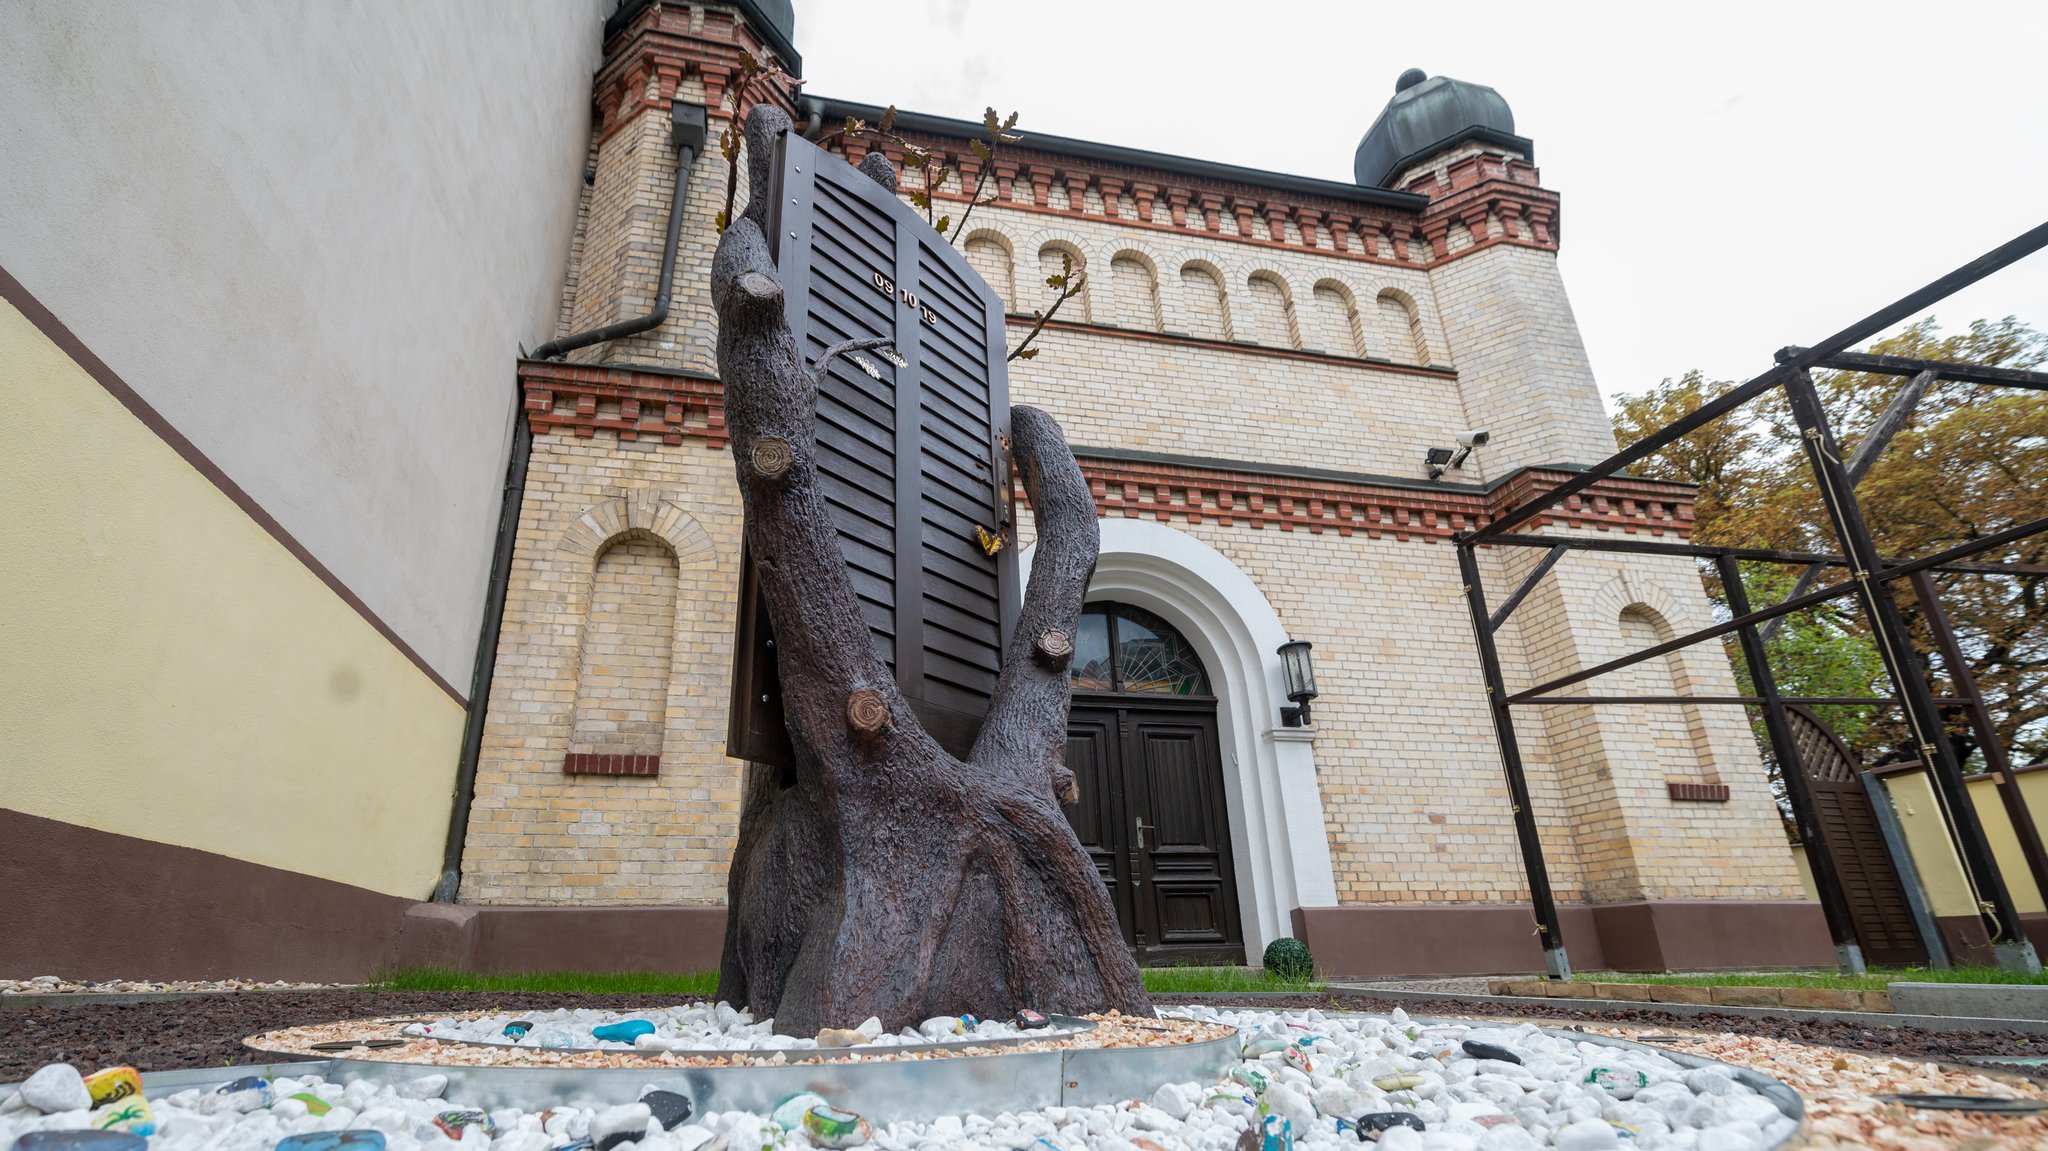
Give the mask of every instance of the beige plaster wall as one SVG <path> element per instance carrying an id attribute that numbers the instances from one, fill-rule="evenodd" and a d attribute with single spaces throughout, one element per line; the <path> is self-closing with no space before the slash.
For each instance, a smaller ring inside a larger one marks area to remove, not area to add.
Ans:
<path id="1" fill-rule="evenodd" d="M 11 306 L 0 302 L 0 389 L 11 401 L 0 431 L 0 580 L 9 600 L 0 648 L 0 804 L 32 815 L 206 851 L 406 897 L 425 898 L 439 870 L 464 715 L 453 700 L 277 541 Z"/>

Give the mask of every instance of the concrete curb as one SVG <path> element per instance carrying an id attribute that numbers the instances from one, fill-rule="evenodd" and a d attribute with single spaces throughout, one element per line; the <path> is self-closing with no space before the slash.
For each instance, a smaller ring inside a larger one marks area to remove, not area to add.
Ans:
<path id="1" fill-rule="evenodd" d="M 315 988 L 274 988 L 203 990 L 149 992 L 86 992 L 10 993 L 0 994 L 0 1012 L 72 1007 L 96 1006 L 159 1002 L 183 999 L 296 994 L 312 994 L 329 991 L 361 990 L 361 985 Z"/>
<path id="2" fill-rule="evenodd" d="M 2048 1036 L 2048 1021 L 2043 1020 L 1822 1010 L 1778 1007 L 1763 1008 L 1716 1004 L 1708 1005 L 1581 998 L 1500 996 L 1485 994 L 1398 990 L 1330 985 L 1330 994 L 1396 1000 L 1456 1002 L 1512 1007 L 1540 1007 L 1571 1012 L 1654 1011 L 1676 1016 L 1724 1015 L 1751 1018 L 1775 1018 L 1806 1022 L 1840 1022 L 1873 1029 L 1914 1028 L 1942 1032 L 2008 1031 Z"/>

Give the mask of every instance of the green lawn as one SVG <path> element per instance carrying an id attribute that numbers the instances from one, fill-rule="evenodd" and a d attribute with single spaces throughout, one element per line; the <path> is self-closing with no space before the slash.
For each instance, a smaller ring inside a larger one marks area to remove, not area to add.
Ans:
<path id="1" fill-rule="evenodd" d="M 716 993 L 717 972 L 671 974 L 651 972 L 605 974 L 567 971 L 488 975 L 443 968 L 419 967 L 381 972 L 369 986 L 379 990 L 410 991 L 476 991 L 536 993 L 563 992 L 585 994 L 673 995 L 679 999 L 703 999 Z"/>
<path id="2" fill-rule="evenodd" d="M 1862 990 L 1883 990 L 1892 982 L 2048 984 L 2048 974 L 2028 976 L 1993 967 L 1958 967 L 1946 969 L 1878 968 L 1858 977 L 1823 971 L 1745 972 L 1691 974 L 1653 974 L 1622 972 L 1576 972 L 1573 979 L 1584 982 L 1672 984 L 1698 986 L 1740 986 L 1807 987 Z"/>
<path id="3" fill-rule="evenodd" d="M 382 972 L 370 985 L 373 989 L 404 991 L 562 992 L 593 994 L 673 995 L 680 999 L 702 999 L 716 994 L 716 972 L 669 974 L 647 972 L 608 974 L 563 971 L 498 975 L 485 975 L 449 969 L 420 967 Z M 1239 967 L 1188 967 L 1145 968 L 1143 975 L 1147 991 L 1160 994 L 1321 991 L 1325 985 L 1319 979 L 1292 981 L 1269 977 L 1260 969 Z"/>
<path id="4" fill-rule="evenodd" d="M 1206 993 L 1282 992 L 1320 992 L 1326 985 L 1319 979 L 1288 980 L 1268 975 L 1263 969 L 1229 966 L 1215 967 L 1177 966 L 1142 969 L 1142 975 L 1147 991 L 1159 995 Z"/>

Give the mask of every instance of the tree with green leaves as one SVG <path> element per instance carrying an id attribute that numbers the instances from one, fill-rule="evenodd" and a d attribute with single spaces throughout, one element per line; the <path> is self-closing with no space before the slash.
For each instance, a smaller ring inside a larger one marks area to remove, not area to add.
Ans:
<path id="1" fill-rule="evenodd" d="M 1880 553 L 1909 559 L 1972 541 L 2048 514 L 2048 396 L 2035 392 L 1937 380 L 1925 392 L 1855 491 Z M 1839 552 L 1781 393 L 1774 392 L 1689 435 L 1636 466 L 1637 474 L 1698 485 L 1694 538 L 1706 543 L 1811 552 Z M 2048 574 L 1943 574 L 1938 581 L 1944 603 L 2002 740 L 2017 763 L 2048 758 Z M 1774 670 L 1786 695 L 1885 695 L 1890 687 L 1853 599 L 1844 598 L 1792 616 L 1770 641 Z M 1945 335 L 1929 317 L 1869 346 L 1871 354 L 2029 369 L 2048 361 L 2048 335 L 2010 317 Z M 1852 453 L 1909 380 L 1886 374 L 1823 371 L 1814 377 L 1843 451 Z M 1613 419 L 1623 447 L 1726 393 L 1736 384 L 1692 373 L 1618 400 Z M 1910 736 L 1896 707 L 1829 708 L 1821 715 L 1868 764 L 1911 757 Z M 1777 603 L 1792 588 L 1797 569 L 1779 565 L 1744 565 L 1753 603 Z M 1978 557 L 1985 562 L 2048 565 L 2048 537 L 2034 537 Z M 1892 589 L 1923 653 L 1934 650 L 1921 611 L 1904 583 Z M 1980 749 L 1958 715 L 1949 734 L 1965 763 Z M 1928 660 L 1938 696 L 1957 694 L 1945 670 Z"/>

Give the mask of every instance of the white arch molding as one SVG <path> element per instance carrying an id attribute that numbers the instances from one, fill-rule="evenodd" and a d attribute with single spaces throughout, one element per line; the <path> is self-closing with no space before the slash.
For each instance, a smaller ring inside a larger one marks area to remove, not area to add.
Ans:
<path id="1" fill-rule="evenodd" d="M 1101 519 L 1101 555 L 1087 596 L 1090 602 L 1112 600 L 1151 610 L 1181 631 L 1198 652 L 1218 690 L 1218 731 L 1225 763 L 1224 780 L 1239 905 L 1249 958 L 1255 965 L 1270 941 L 1293 934 L 1291 915 L 1294 908 L 1334 906 L 1337 899 L 1313 755 L 1314 729 L 1281 727 L 1278 709 L 1287 703 L 1277 649 L 1290 638 L 1273 607 L 1247 574 L 1213 547 L 1164 523 L 1130 518 Z M 1035 545 L 1019 556 L 1027 581 Z"/>

